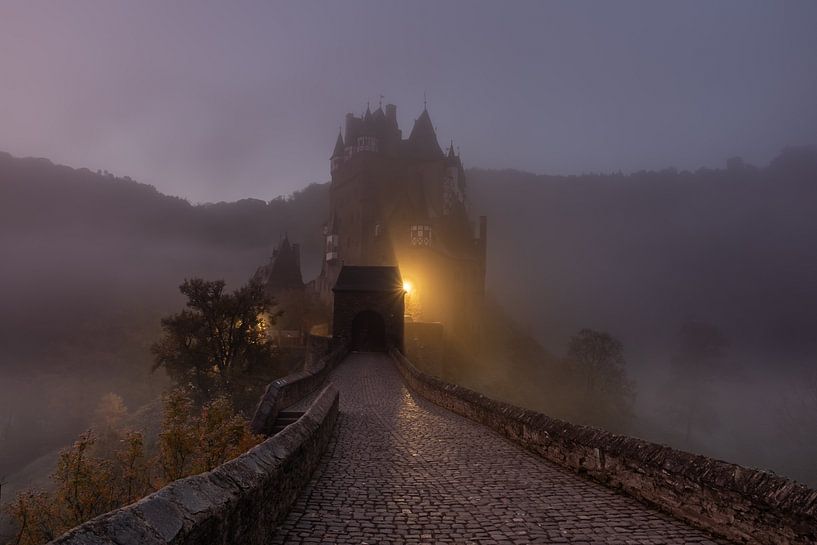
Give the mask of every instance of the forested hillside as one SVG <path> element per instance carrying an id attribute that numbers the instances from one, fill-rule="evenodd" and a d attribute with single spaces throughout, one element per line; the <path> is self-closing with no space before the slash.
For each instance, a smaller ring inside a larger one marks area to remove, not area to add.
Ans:
<path id="1" fill-rule="evenodd" d="M 807 376 L 817 356 L 817 281 L 817 153 L 813 148 L 788 149 L 768 166 L 754 167 L 735 161 L 721 170 L 639 172 L 629 175 L 544 176 L 516 171 L 468 171 L 472 211 L 489 215 L 488 291 L 528 334 L 557 356 L 564 354 L 569 337 L 586 327 L 607 331 L 622 341 L 637 394 L 637 433 L 746 463 L 776 467 L 804 479 L 817 468 L 802 455 L 817 450 L 802 432 L 817 425 Z M 149 347 L 159 333 L 159 318 L 183 303 L 177 287 L 185 277 L 223 278 L 235 287 L 267 260 L 275 242 L 285 233 L 302 244 L 305 280 L 315 276 L 321 260 L 321 226 L 328 208 L 328 186 L 314 184 L 288 197 L 197 205 L 128 179 L 55 165 L 43 159 L 19 159 L 0 153 L 0 282 L 6 327 L 0 332 L 0 477 L 16 470 L 26 461 L 70 439 L 85 426 L 102 394 L 115 390 L 134 410 L 164 387 L 161 376 L 149 374 Z M 675 390 L 673 368 L 680 363 L 679 331 L 689 322 L 707 323 L 728 341 L 715 371 L 701 371 L 695 397 L 668 402 L 667 392 Z M 683 401 L 709 406 L 721 421 L 702 426 L 675 413 Z M 795 449 L 776 449 L 765 446 L 779 440 L 800 445 Z"/>
<path id="2" fill-rule="evenodd" d="M 112 391 L 122 396 L 133 411 L 156 396 L 165 385 L 162 373 L 152 374 L 149 347 L 159 336 L 159 319 L 184 304 L 177 287 L 188 277 L 224 278 L 232 288 L 246 281 L 259 265 L 268 259 L 275 241 L 286 232 L 302 242 L 306 251 L 315 255 L 328 196 L 324 185 L 312 185 L 290 196 L 265 201 L 248 199 L 232 203 L 193 205 L 180 198 L 163 195 L 153 187 L 123 178 L 55 165 L 45 159 L 19 159 L 0 153 L 0 287 L 5 326 L 0 331 L 0 478 L 8 477 L 3 500 L 13 491 L 15 472 L 40 454 L 72 441 L 88 423 L 101 397 Z"/>

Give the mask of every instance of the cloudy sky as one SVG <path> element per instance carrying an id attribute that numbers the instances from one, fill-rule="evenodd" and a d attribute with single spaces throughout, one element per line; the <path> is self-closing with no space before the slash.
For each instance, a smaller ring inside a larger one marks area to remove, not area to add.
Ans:
<path id="1" fill-rule="evenodd" d="M 152 1 L 74 0 L 67 2 L 5 0 L 0 6 L 0 150 L 129 176 L 195 202 L 257 197 L 267 199 L 328 178 L 328 157 L 345 112 L 362 112 L 368 102 L 395 102 L 404 133 L 422 109 L 424 92 L 441 141 L 453 138 L 468 166 L 523 169 L 541 173 L 575 173 L 649 168 L 719 166 L 733 154 L 762 165 L 786 145 L 817 144 L 817 1 L 731 1 L 397 2 Z"/>

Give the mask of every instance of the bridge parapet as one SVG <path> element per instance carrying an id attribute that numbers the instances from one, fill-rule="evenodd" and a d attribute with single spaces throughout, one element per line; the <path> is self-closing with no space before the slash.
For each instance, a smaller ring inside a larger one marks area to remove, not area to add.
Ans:
<path id="1" fill-rule="evenodd" d="M 62 545 L 204 545 L 230 543 L 264 544 L 278 522 L 285 517 L 303 486 L 307 483 L 318 464 L 332 433 L 338 412 L 338 391 L 331 385 L 325 388 L 300 419 L 247 452 L 209 472 L 174 481 L 158 491 L 131 505 L 100 516 L 73 529 L 51 543 Z"/>
<path id="2" fill-rule="evenodd" d="M 331 338 L 310 335 L 307 341 L 304 369 L 276 380 L 269 384 L 264 394 L 259 401 L 250 425 L 254 434 L 269 434 L 277 416 L 281 410 L 294 404 L 317 390 L 324 382 L 335 365 L 345 357 L 347 350 L 345 345 L 337 347 L 330 352 Z"/>
<path id="3" fill-rule="evenodd" d="M 391 355 L 409 387 L 423 397 L 451 411 L 490 427 L 512 441 L 547 459 L 652 505 L 694 525 L 736 542 L 768 545 L 817 544 L 817 491 L 773 473 L 744 467 L 635 438 L 613 434 L 600 429 L 570 424 L 539 413 L 494 400 L 466 388 L 443 381 L 419 371 L 400 351 L 392 350 Z"/>
<path id="4" fill-rule="evenodd" d="M 338 391 L 330 385 L 323 389 L 299 419 L 278 433 L 234 459 L 208 472 L 177 480 L 133 504 L 97 517 L 71 530 L 50 543 L 62 545 L 169 545 L 243 543 L 264 543 L 279 521 L 285 517 L 301 489 L 307 484 L 329 442 L 338 414 Z M 254 433 L 269 435 L 279 412 L 318 390 L 324 383 L 331 370 L 345 355 L 345 347 L 330 352 L 330 337 L 309 336 L 304 370 L 279 379 L 270 384 L 260 401 L 251 425 Z"/>

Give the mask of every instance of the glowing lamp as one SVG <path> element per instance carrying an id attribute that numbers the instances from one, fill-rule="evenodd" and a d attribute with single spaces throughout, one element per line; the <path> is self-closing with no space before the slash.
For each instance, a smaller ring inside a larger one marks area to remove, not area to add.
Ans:
<path id="1" fill-rule="evenodd" d="M 403 282 L 403 290 L 406 294 L 410 294 L 411 293 L 413 289 L 413 284 L 409 281 L 407 280 Z"/>

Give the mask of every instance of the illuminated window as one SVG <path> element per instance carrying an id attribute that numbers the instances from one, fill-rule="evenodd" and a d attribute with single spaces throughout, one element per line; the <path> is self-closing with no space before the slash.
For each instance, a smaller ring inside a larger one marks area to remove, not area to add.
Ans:
<path id="1" fill-rule="evenodd" d="M 411 225 L 411 246 L 431 246 L 431 241 L 432 231 L 430 225 L 422 225 L 419 224 L 415 225 Z"/>

